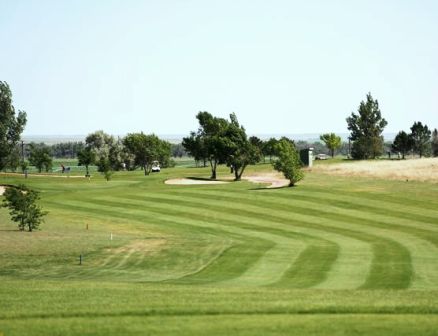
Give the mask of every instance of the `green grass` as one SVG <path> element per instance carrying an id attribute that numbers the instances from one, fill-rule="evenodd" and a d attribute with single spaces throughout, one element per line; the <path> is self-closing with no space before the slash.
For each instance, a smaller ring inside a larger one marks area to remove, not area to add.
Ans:
<path id="1" fill-rule="evenodd" d="M 23 182 L 42 192 L 42 205 L 50 212 L 40 231 L 29 233 L 16 231 L 16 226 L 9 219 L 6 209 L 0 209 L 0 335 L 175 335 L 236 335 L 304 335 L 435 335 L 438 327 L 438 188 L 436 184 L 335 177 L 310 172 L 296 188 L 269 189 L 245 181 L 220 185 L 165 186 L 164 179 L 182 177 L 208 177 L 209 168 L 192 168 L 193 162 L 182 158 L 177 167 L 144 177 L 141 171 L 116 173 L 108 183 L 96 172 L 91 179 L 42 177 L 0 176 L 0 184 L 15 184 Z M 270 170 L 269 163 L 251 167 L 248 174 Z M 228 176 L 228 170 L 222 166 L 219 177 Z M 79 255 L 83 255 L 83 264 L 79 266 Z"/>

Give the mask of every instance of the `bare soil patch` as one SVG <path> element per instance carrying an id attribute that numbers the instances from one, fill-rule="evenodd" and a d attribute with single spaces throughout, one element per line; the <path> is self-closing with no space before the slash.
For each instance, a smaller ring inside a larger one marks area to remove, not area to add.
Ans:
<path id="1" fill-rule="evenodd" d="M 325 173 L 330 175 L 345 176 L 363 176 L 381 178 L 395 180 L 408 180 L 438 183 L 438 158 L 423 158 L 421 159 L 404 160 L 382 161 L 363 161 L 326 165 L 317 166 L 312 169 L 315 171 Z"/>
<path id="2" fill-rule="evenodd" d="M 225 181 L 206 180 L 183 178 L 178 178 L 176 179 L 169 179 L 165 181 L 165 184 L 174 185 L 197 185 L 216 184 L 221 184 L 230 183 Z"/>

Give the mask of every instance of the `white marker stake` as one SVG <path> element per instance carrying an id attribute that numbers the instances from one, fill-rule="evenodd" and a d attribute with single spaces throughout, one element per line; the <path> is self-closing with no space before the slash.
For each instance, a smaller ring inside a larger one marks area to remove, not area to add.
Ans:
<path id="1" fill-rule="evenodd" d="M 113 239 L 113 234 L 111 232 L 110 237 L 111 242 Z"/>

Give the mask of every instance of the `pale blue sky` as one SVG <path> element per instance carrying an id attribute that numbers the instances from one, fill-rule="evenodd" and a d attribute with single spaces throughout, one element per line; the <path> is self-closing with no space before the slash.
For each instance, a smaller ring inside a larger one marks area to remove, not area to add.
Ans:
<path id="1" fill-rule="evenodd" d="M 100 128 L 112 134 L 140 131 L 167 134 L 184 134 L 197 128 L 195 114 L 204 109 L 219 117 L 234 112 L 250 134 L 291 133 L 347 132 L 345 118 L 354 110 L 369 90 L 379 100 L 383 115 L 389 122 L 386 132 L 396 132 L 401 129 L 407 130 L 418 119 L 433 128 L 438 127 L 438 1 L 413 0 L 319 1 L 227 1 L 96 1 L 34 1 L 0 0 L 0 79 L 9 83 L 13 92 L 15 106 L 28 112 L 28 124 L 24 134 L 86 134 Z"/>

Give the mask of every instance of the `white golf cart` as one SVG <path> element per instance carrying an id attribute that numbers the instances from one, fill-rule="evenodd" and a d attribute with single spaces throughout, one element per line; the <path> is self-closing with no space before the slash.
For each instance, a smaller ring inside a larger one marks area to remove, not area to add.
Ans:
<path id="1" fill-rule="evenodd" d="M 160 172 L 161 169 L 158 161 L 153 161 L 151 171 L 154 172 Z"/>

